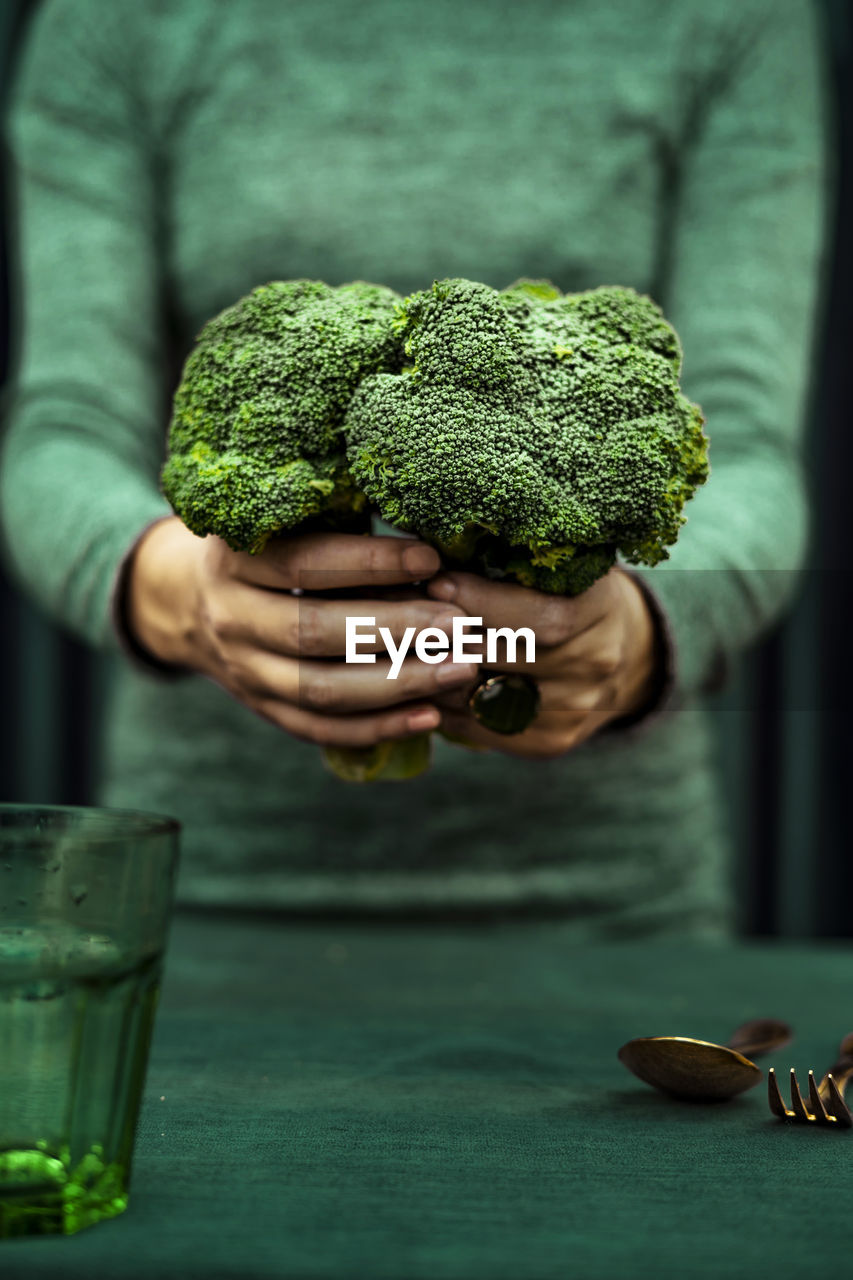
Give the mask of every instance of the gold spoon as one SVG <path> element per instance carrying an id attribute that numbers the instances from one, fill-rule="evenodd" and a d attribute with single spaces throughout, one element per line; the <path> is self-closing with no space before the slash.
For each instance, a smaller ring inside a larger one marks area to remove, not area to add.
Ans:
<path id="1" fill-rule="evenodd" d="M 749 1059 L 782 1047 L 792 1039 L 792 1029 L 784 1022 L 773 1019 L 751 1020 L 737 1028 L 725 1046 L 686 1037 L 643 1037 L 630 1040 L 619 1049 L 618 1056 L 625 1066 L 643 1081 L 675 1097 L 694 1100 L 721 1100 L 730 1098 L 758 1084 L 764 1073 Z"/>

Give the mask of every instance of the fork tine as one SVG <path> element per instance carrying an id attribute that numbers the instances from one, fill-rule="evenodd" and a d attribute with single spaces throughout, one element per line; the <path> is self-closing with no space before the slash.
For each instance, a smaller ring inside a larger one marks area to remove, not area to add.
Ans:
<path id="1" fill-rule="evenodd" d="M 834 1118 L 844 1127 L 853 1127 L 853 1117 L 845 1102 L 831 1073 L 826 1076 L 826 1084 L 829 1097 L 829 1109 Z"/>
<path id="2" fill-rule="evenodd" d="M 826 1124 L 832 1122 L 834 1118 L 831 1114 L 828 1114 L 823 1102 L 816 1083 L 813 1070 L 809 1070 L 809 1093 L 811 1109 L 817 1122 Z"/>
<path id="3" fill-rule="evenodd" d="M 787 1118 L 788 1114 L 780 1091 L 775 1072 L 775 1069 L 771 1067 L 768 1072 L 768 1100 L 771 1111 L 779 1118 Z"/>
<path id="4" fill-rule="evenodd" d="M 804 1101 L 800 1092 L 794 1069 L 792 1067 L 791 1072 L 791 1103 L 794 1115 L 796 1119 L 802 1122 L 808 1122 L 814 1119 L 805 1107 Z"/>

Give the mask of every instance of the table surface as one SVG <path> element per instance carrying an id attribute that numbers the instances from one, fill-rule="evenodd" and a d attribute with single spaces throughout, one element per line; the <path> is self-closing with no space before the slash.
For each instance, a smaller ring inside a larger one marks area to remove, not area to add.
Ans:
<path id="1" fill-rule="evenodd" d="M 0 1241 L 0 1276 L 128 1280 L 258 1280 L 269 1277 L 421 1280 L 548 1280 L 552 1277 L 802 1277 L 811 1272 L 847 1274 L 853 1241 L 853 1132 L 791 1126 L 770 1117 L 763 1084 L 730 1103 L 694 1104 L 669 1100 L 635 1080 L 615 1057 L 621 1042 L 640 1034 L 682 1034 L 723 1041 L 739 1022 L 755 1016 L 783 1016 L 798 1028 L 796 1042 L 766 1063 L 780 1070 L 825 1071 L 843 1034 L 853 1029 L 853 947 L 761 944 L 725 947 L 639 942 L 581 947 L 559 921 L 446 924 L 301 922 L 183 914 L 175 919 L 139 1130 L 130 1206 L 123 1216 L 73 1237 Z"/>

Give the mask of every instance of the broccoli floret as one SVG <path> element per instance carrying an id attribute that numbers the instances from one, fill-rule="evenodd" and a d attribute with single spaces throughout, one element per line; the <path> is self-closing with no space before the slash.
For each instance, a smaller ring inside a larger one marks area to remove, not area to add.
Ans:
<path id="1" fill-rule="evenodd" d="M 620 553 L 630 562 L 652 564 L 666 558 L 684 520 L 681 509 L 709 472 L 702 414 L 679 390 L 681 351 L 675 332 L 652 299 L 615 285 L 565 297 L 548 281 L 519 281 L 502 293 L 466 279 L 442 280 L 403 301 L 396 326 L 406 354 L 404 367 L 363 378 L 344 419 L 353 479 L 388 522 L 431 541 L 448 557 L 493 576 L 505 576 L 544 591 L 577 595 L 605 573 Z"/>
<path id="2" fill-rule="evenodd" d="M 206 324 L 186 364 L 176 393 L 169 437 L 169 456 L 161 475 L 162 490 L 186 525 L 197 534 L 217 533 L 235 550 L 261 551 L 271 535 L 300 526 L 351 527 L 369 518 L 366 498 L 353 483 L 346 461 L 342 422 L 352 394 L 364 375 L 400 368 L 400 350 L 394 327 L 399 295 L 384 287 L 357 282 L 335 288 L 315 280 L 274 282 L 258 288 Z"/>

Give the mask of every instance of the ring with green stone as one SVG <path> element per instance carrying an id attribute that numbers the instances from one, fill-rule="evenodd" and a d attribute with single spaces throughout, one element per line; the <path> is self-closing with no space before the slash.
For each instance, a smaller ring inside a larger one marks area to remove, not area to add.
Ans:
<path id="1" fill-rule="evenodd" d="M 471 692 L 468 701 L 468 707 L 475 719 L 484 727 L 494 732 L 506 735 L 518 734 L 527 729 L 538 713 L 541 701 L 539 687 L 535 679 L 527 675 L 515 673 L 490 674 L 483 672 L 484 677 Z"/>

